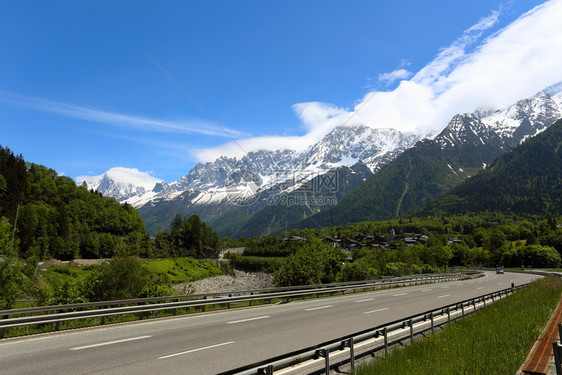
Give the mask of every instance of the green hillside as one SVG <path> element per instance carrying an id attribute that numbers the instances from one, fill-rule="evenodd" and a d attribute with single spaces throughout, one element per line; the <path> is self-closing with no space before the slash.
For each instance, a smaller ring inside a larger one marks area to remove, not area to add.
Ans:
<path id="1" fill-rule="evenodd" d="M 17 156 L 9 149 L 0 146 L 0 216 L 6 217 L 12 225 L 16 227 L 15 239 L 19 242 L 20 256 L 27 258 L 34 256 L 39 260 L 51 257 L 66 260 L 78 257 L 89 258 L 112 257 L 126 246 L 128 254 L 146 256 L 150 250 L 150 239 L 145 233 L 144 223 L 136 211 L 127 204 L 122 205 L 113 198 L 105 197 L 76 184 L 71 178 L 58 175 L 56 171 L 43 166 L 25 162 L 21 155 Z"/>
<path id="2" fill-rule="evenodd" d="M 489 167 L 453 189 L 421 210 L 417 214 L 424 215 L 447 214 L 469 212 L 492 211 L 511 212 L 517 214 L 539 215 L 544 217 L 549 216 L 558 216 L 562 211 L 562 120 L 559 120 L 543 132 L 520 145 L 503 155 Z"/>

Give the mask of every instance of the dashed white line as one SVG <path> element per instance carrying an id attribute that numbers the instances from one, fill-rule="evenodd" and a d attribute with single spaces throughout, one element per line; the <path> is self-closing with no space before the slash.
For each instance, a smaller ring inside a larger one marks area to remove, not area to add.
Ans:
<path id="1" fill-rule="evenodd" d="M 241 320 L 233 321 L 226 322 L 226 324 L 235 324 L 240 323 L 257 320 L 263 319 L 270 318 L 270 316 L 259 316 L 261 317 L 257 317 L 245 319 Z"/>
<path id="2" fill-rule="evenodd" d="M 448 286 L 442 286 L 441 288 L 445 289 L 450 287 Z"/>
<path id="3" fill-rule="evenodd" d="M 409 293 L 398 293 L 400 294 L 396 294 L 392 295 L 393 297 L 406 295 Z"/>
<path id="4" fill-rule="evenodd" d="M 364 314 L 368 314 L 381 311 L 387 310 L 390 308 L 386 307 L 384 308 L 382 308 L 375 310 L 364 312 Z"/>
<path id="5" fill-rule="evenodd" d="M 126 342 L 144 339 L 152 337 L 153 336 L 141 336 L 139 337 L 135 337 L 131 338 L 112 341 L 88 345 L 77 347 L 72 348 L 69 350 L 73 350 L 73 351 L 86 349 L 103 346 L 109 345 Z"/>
<path id="6" fill-rule="evenodd" d="M 324 306 L 316 307 L 313 308 L 305 309 L 305 311 L 311 311 L 333 307 L 333 305 L 328 305 Z"/>
<path id="7" fill-rule="evenodd" d="M 358 300 L 354 301 L 354 302 L 358 303 L 370 301 L 374 300 L 374 298 L 370 298 L 366 299 Z"/>
<path id="8" fill-rule="evenodd" d="M 424 290 L 420 291 L 422 292 L 428 292 L 432 290 L 430 289 L 426 289 Z"/>
<path id="9" fill-rule="evenodd" d="M 442 295 L 435 298 L 442 298 L 450 296 L 449 294 L 445 295 Z"/>
<path id="10" fill-rule="evenodd" d="M 172 354 L 160 357 L 157 359 L 165 359 L 177 356 L 191 353 L 200 351 L 214 348 L 227 345 L 234 343 L 234 341 L 229 341 L 231 342 L 227 342 L 204 347 L 190 350 L 182 352 Z"/>
<path id="11" fill-rule="evenodd" d="M 485 287 L 478 287 L 477 290 L 483 289 Z"/>

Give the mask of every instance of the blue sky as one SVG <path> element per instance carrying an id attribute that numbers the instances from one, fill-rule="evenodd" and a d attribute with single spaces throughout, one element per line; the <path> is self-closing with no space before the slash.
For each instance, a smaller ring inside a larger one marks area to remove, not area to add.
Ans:
<path id="1" fill-rule="evenodd" d="M 113 167 L 135 168 L 171 183 L 187 173 L 199 161 L 211 161 L 220 154 L 240 156 L 241 150 L 284 147 L 303 148 L 354 114 L 352 122 L 378 127 L 395 127 L 405 131 L 439 131 L 453 114 L 481 107 L 499 108 L 561 80 L 562 23 L 553 19 L 560 13 L 561 1 L 544 2 L 525 0 L 503 1 L 395 1 L 386 3 L 371 1 L 173 1 L 159 2 L 59 1 L 43 2 L 14 0 L 0 3 L 0 54 L 0 144 L 36 163 L 43 164 L 69 176 L 98 175 Z"/>

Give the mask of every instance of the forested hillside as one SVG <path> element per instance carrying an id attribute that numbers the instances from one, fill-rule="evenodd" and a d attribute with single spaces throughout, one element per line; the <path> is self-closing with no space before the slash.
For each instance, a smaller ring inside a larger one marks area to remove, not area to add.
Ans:
<path id="1" fill-rule="evenodd" d="M 502 156 L 492 165 L 450 191 L 420 211 L 419 215 L 447 214 L 469 212 L 490 211 L 511 212 L 517 214 L 539 215 L 544 217 L 551 216 L 559 216 L 562 212 L 562 121 L 561 119 L 543 132 L 520 145 Z"/>
<path id="2" fill-rule="evenodd" d="M 317 228 L 334 225 L 344 225 L 369 220 L 383 220 L 406 214 L 431 201 L 442 192 L 459 183 L 467 176 L 468 168 L 464 168 L 464 173 L 452 173 L 447 164 L 450 155 L 442 150 L 439 145 L 431 141 L 421 141 L 415 146 L 407 150 L 358 187 L 344 198 L 335 206 L 325 210 L 303 221 L 298 225 L 302 228 L 313 227 Z"/>
<path id="3" fill-rule="evenodd" d="M 20 257 L 29 258 L 33 256 L 40 260 L 50 256 L 60 259 L 113 257 L 115 255 L 134 255 L 147 256 L 150 251 L 150 238 L 145 233 L 143 221 L 135 210 L 127 204 L 122 205 L 113 198 L 104 197 L 83 187 L 78 187 L 71 178 L 58 175 L 56 171 L 43 166 L 25 162 L 21 155 L 16 155 L 9 149 L 0 146 L 0 216 L 7 217 L 12 226 L 16 226 L 15 238 L 19 243 Z"/>

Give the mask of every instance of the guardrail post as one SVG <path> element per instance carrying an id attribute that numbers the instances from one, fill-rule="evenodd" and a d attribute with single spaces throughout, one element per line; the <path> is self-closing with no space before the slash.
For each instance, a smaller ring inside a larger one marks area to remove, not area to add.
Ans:
<path id="1" fill-rule="evenodd" d="M 328 349 L 320 349 L 316 351 L 316 352 L 319 357 L 323 357 L 325 360 L 325 373 L 326 375 L 330 375 L 330 368 L 329 357 L 329 353 Z"/>
<path id="2" fill-rule="evenodd" d="M 451 321 L 450 308 L 451 307 L 447 307 L 447 309 L 448 323 L 452 322 Z"/>
<path id="3" fill-rule="evenodd" d="M 382 331 L 382 333 L 384 336 L 384 355 L 388 355 L 388 328 L 384 327 Z"/>
<path id="4" fill-rule="evenodd" d="M 434 317 L 433 312 L 430 312 L 431 328 L 432 335 L 434 332 Z"/>
<path id="5" fill-rule="evenodd" d="M 352 336 L 351 338 L 347 340 L 342 342 L 342 349 L 346 347 L 349 347 L 350 351 L 350 365 L 351 373 L 353 373 L 355 369 L 355 364 L 354 345 L 354 339 Z"/>
<path id="6" fill-rule="evenodd" d="M 410 328 L 410 343 L 413 344 L 414 338 L 413 321 L 413 319 L 410 319 L 408 323 L 408 324 Z"/>
<path id="7" fill-rule="evenodd" d="M 263 368 L 259 368 L 257 373 L 260 374 L 269 375 L 273 375 L 273 365 L 268 365 L 268 366 Z"/>
<path id="8" fill-rule="evenodd" d="M 464 303 L 461 303 L 462 315 L 463 319 L 465 316 Z"/>
<path id="9" fill-rule="evenodd" d="M 556 341 L 555 340 L 552 344 L 553 346 L 553 350 L 555 362 L 556 375 L 562 375 L 562 365 L 560 349 L 561 348 L 560 344 Z"/>
<path id="10" fill-rule="evenodd" d="M 251 308 L 252 304 L 252 300 L 249 300 L 249 305 Z M 253 296 L 254 294 L 255 293 L 251 292 L 250 295 Z"/>
<path id="11" fill-rule="evenodd" d="M 473 312 L 477 311 L 476 310 L 476 303 L 474 299 L 472 300 L 473 308 Z"/>
<path id="12" fill-rule="evenodd" d="M 205 307 L 207 306 L 203 305 L 202 308 L 202 312 L 205 312 Z M 207 298 L 207 296 L 205 296 L 202 298 L 206 300 Z"/>

